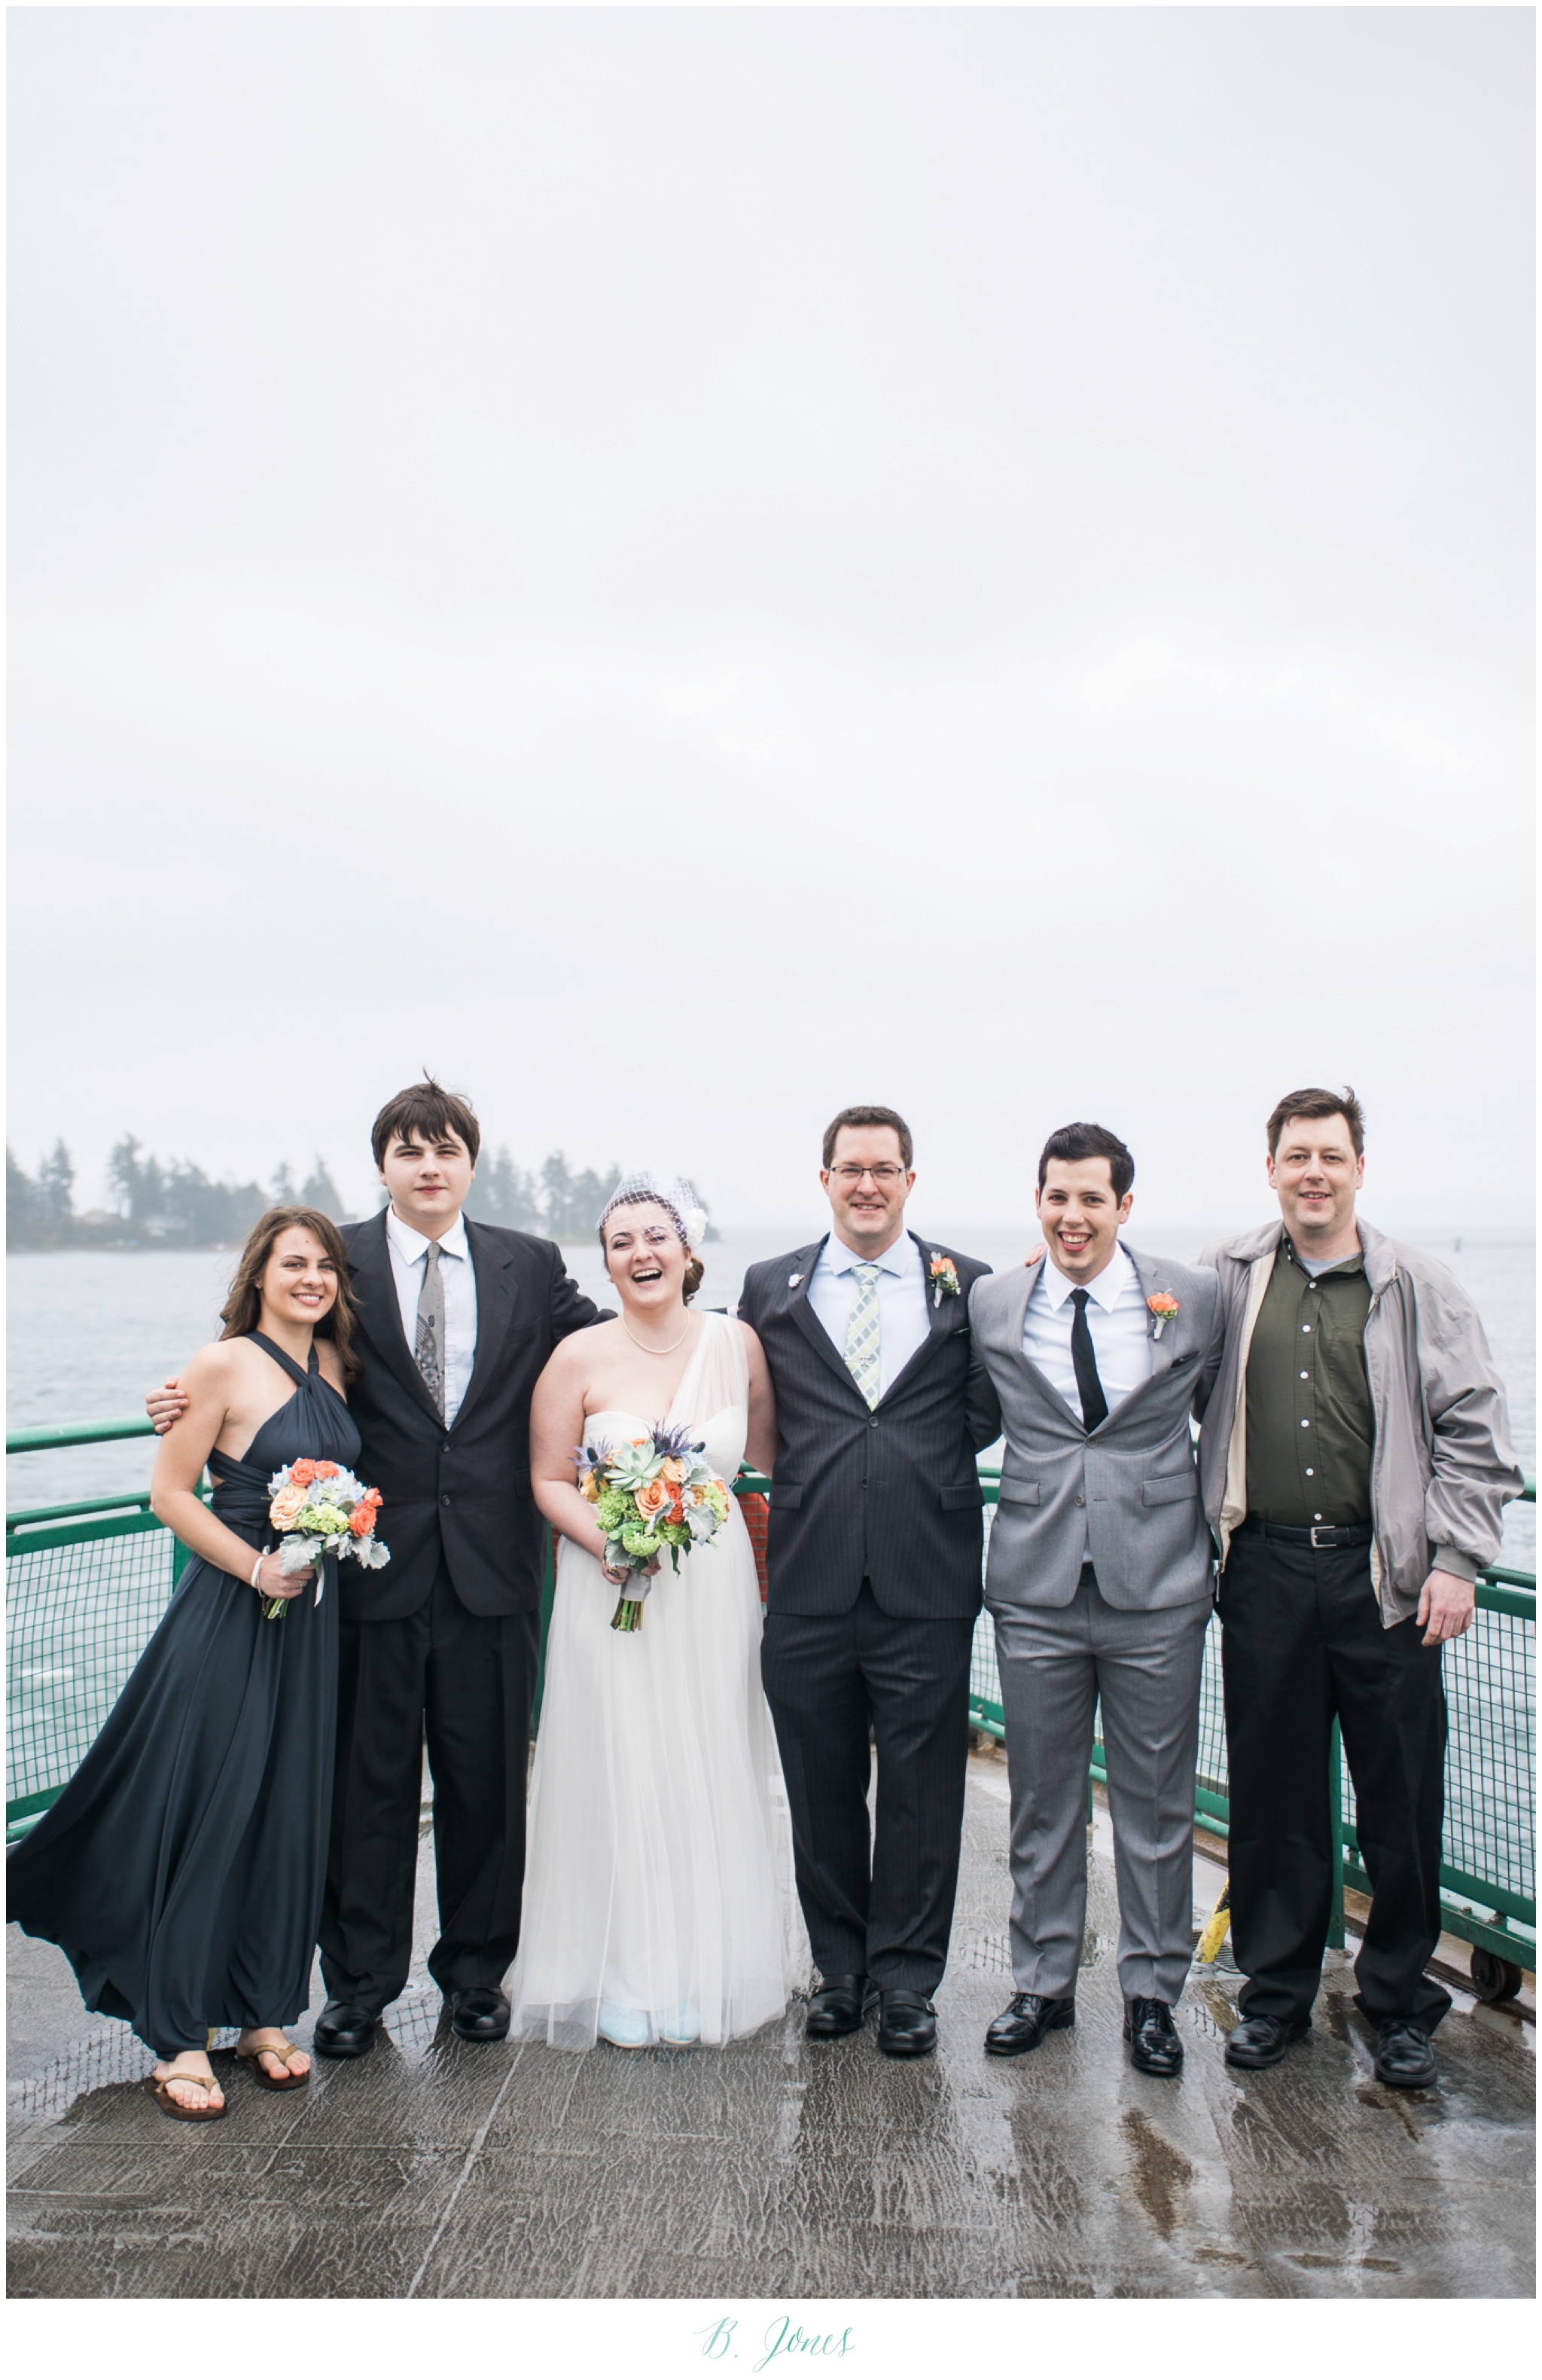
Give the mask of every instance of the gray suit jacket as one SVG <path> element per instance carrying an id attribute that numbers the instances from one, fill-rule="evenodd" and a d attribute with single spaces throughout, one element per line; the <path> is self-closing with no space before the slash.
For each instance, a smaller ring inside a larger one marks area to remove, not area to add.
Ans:
<path id="1" fill-rule="evenodd" d="M 1202 1415 L 1218 1374 L 1224 1338 L 1223 1305 L 1214 1275 L 1129 1249 L 1145 1294 L 1168 1292 L 1180 1306 L 1155 1339 L 1152 1373 L 1090 1433 L 1023 1351 L 1024 1318 L 1040 1268 L 1036 1265 L 982 1278 L 971 1288 L 971 1417 L 979 1442 L 994 1399 L 1006 1437 L 998 1508 L 991 1531 L 985 1584 L 986 1603 L 1062 1607 L 1074 1599 L 1083 1559 L 1091 1559 L 1102 1597 L 1117 1609 L 1159 1609 L 1207 1599 L 1211 1591 L 1212 1542 L 1202 1508 L 1189 1420 Z"/>

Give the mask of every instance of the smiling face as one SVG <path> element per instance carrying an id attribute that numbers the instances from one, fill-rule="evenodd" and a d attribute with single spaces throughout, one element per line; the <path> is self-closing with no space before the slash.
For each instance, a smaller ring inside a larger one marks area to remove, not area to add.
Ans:
<path id="1" fill-rule="evenodd" d="M 844 1126 L 837 1135 L 829 1167 L 821 1171 L 821 1182 L 832 1207 L 836 1232 L 842 1242 L 858 1254 L 880 1256 L 898 1238 L 903 1228 L 903 1210 L 916 1178 L 904 1163 L 898 1134 L 890 1126 Z"/>
<path id="2" fill-rule="evenodd" d="M 1134 1203 L 1132 1191 L 1115 1200 L 1110 1159 L 1102 1156 L 1076 1160 L 1048 1159 L 1043 1187 L 1036 1195 L 1036 1208 L 1052 1261 L 1062 1274 L 1079 1284 L 1090 1281 L 1102 1272 L 1116 1250 L 1118 1227 L 1126 1220 Z"/>
<path id="3" fill-rule="evenodd" d="M 333 1261 L 317 1234 L 307 1226 L 291 1225 L 279 1233 L 274 1242 L 259 1282 L 264 1321 L 270 1328 L 274 1320 L 312 1329 L 331 1309 L 338 1296 L 338 1278 Z"/>
<path id="4" fill-rule="evenodd" d="M 454 1225 L 476 1172 L 464 1142 L 452 1130 L 434 1141 L 407 1131 L 389 1143 L 379 1171 L 397 1217 L 428 1237 L 439 1239 Z"/>
<path id="5" fill-rule="evenodd" d="M 1333 1241 L 1353 1230 L 1356 1191 L 1363 1181 L 1364 1159 L 1355 1157 L 1347 1120 L 1342 1112 L 1321 1117 L 1286 1117 L 1273 1155 L 1267 1160 L 1269 1180 L 1279 1199 L 1284 1224 L 1295 1245 L 1309 1246 Z"/>
<path id="6" fill-rule="evenodd" d="M 650 1201 L 618 1205 L 607 1219 L 604 1229 L 605 1267 L 627 1310 L 637 1318 L 658 1317 L 683 1305 L 684 1281 L 690 1252 L 682 1242 L 669 1211 L 662 1206 Z"/>

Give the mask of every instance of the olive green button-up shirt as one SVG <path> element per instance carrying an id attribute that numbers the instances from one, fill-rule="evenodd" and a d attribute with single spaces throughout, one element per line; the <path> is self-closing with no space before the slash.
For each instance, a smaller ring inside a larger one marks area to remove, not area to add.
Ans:
<path id="1" fill-rule="evenodd" d="M 1288 1237 L 1283 1234 L 1255 1325 L 1247 1354 L 1246 1398 L 1247 1499 L 1248 1514 L 1288 1526 L 1342 1525 L 1370 1521 L 1374 1415 L 1364 1352 L 1364 1333 L 1372 1295 L 1360 1252 L 1313 1277 L 1298 1262 Z"/>

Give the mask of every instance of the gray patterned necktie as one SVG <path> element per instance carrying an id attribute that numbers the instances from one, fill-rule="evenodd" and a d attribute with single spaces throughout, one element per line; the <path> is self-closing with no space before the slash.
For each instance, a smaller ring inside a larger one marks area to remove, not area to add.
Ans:
<path id="1" fill-rule="evenodd" d="M 881 1389 L 881 1334 L 877 1283 L 881 1268 L 876 1263 L 863 1262 L 850 1268 L 860 1286 L 849 1322 L 844 1352 L 845 1361 L 871 1410 L 876 1407 Z"/>
<path id="2" fill-rule="evenodd" d="M 416 1315 L 416 1361 L 442 1418 L 445 1410 L 443 1280 L 440 1266 L 440 1252 L 437 1242 L 428 1242 Z"/>

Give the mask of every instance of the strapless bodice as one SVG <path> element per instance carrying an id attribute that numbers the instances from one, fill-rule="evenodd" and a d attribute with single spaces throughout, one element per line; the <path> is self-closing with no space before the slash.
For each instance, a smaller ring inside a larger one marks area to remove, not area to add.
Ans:
<path id="1" fill-rule="evenodd" d="M 671 1413 L 670 1427 L 689 1427 L 692 1443 L 703 1445 L 705 1458 L 717 1475 L 730 1487 L 743 1459 L 747 1421 L 746 1407 L 735 1402 L 700 1422 Z M 607 1440 L 614 1444 L 650 1435 L 656 1424 L 633 1414 L 613 1409 L 585 1415 L 584 1427 L 584 1441 L 596 1446 Z"/>

